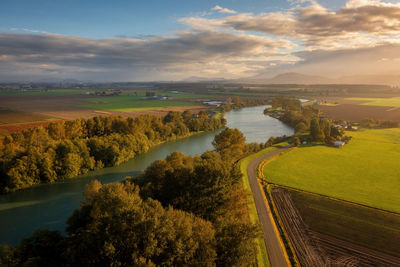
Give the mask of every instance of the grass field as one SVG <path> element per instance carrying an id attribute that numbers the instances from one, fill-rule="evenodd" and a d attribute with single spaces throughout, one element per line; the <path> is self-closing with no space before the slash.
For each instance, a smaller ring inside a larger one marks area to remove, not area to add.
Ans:
<path id="1" fill-rule="evenodd" d="M 283 155 L 265 166 L 264 173 L 268 180 L 274 183 L 304 190 L 353 202 L 394 212 L 400 213 L 400 129 L 364 130 L 349 133 L 354 139 L 342 149 L 323 146 L 315 146 L 301 147 Z"/>
<path id="2" fill-rule="evenodd" d="M 86 101 L 91 103 L 78 105 L 83 108 L 111 111 L 124 112 L 138 110 L 148 110 L 160 108 L 173 107 L 189 106 L 200 105 L 200 103 L 179 100 L 175 101 L 171 100 L 141 100 L 140 97 L 142 96 L 114 96 L 110 97 L 106 97 L 86 98 L 82 100 Z"/>
<path id="3" fill-rule="evenodd" d="M 44 90 L 40 90 L 28 89 L 30 90 L 22 91 L 2 91 L 0 92 L 0 96 L 25 96 L 46 95 L 62 95 L 79 94 L 83 94 L 88 91 L 92 91 L 94 90 L 74 89 L 58 89 Z"/>
<path id="4" fill-rule="evenodd" d="M 365 101 L 365 103 L 361 103 L 361 105 L 373 106 L 377 106 L 396 107 L 400 107 L 400 97 L 394 97 L 390 98 L 346 98 L 345 100 Z"/>
<path id="5" fill-rule="evenodd" d="M 291 190 L 289 190 L 291 197 L 304 220 L 311 230 L 324 234 L 330 235 L 371 249 L 394 255 L 400 258 L 400 215 L 369 208 L 312 194 Z"/>

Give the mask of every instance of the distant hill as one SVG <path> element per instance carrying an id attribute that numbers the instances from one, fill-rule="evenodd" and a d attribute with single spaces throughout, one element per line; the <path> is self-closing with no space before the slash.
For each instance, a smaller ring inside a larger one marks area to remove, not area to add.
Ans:
<path id="1" fill-rule="evenodd" d="M 201 82 L 218 81 L 225 81 L 225 79 L 223 78 L 207 78 L 203 77 L 192 76 L 184 79 L 180 81 L 183 82 Z"/>
<path id="2" fill-rule="evenodd" d="M 328 78 L 320 76 L 308 75 L 293 72 L 289 72 L 289 73 L 278 74 L 272 78 L 266 79 L 264 79 L 263 83 L 274 84 L 325 84 L 334 83 L 334 81 Z M 261 77 L 255 77 L 256 80 Z"/>

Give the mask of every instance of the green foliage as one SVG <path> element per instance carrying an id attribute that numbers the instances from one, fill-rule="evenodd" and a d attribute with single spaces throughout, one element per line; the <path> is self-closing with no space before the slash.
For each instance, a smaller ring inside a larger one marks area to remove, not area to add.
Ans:
<path id="1" fill-rule="evenodd" d="M 114 166 L 126 161 L 141 153 L 145 152 L 151 147 L 160 143 L 178 138 L 187 136 L 192 132 L 214 130 L 222 127 L 225 123 L 224 119 L 209 118 L 208 113 L 202 114 L 198 117 L 192 116 L 189 111 L 184 114 L 177 112 L 170 112 L 162 119 L 152 116 L 146 115 L 135 118 L 111 117 L 96 117 L 86 120 L 80 119 L 69 121 L 61 121 L 49 124 L 46 128 L 39 127 L 26 130 L 21 133 L 15 133 L 4 139 L 3 145 L 0 149 L 0 189 L 3 193 L 25 188 L 37 184 L 72 178 L 97 168 Z"/>
<path id="2" fill-rule="evenodd" d="M 312 118 L 318 115 L 318 111 L 311 106 L 302 106 L 301 102 L 295 98 L 281 97 L 277 97 L 272 100 L 272 108 L 267 108 L 263 113 L 274 117 L 279 119 L 285 123 L 293 127 L 296 133 L 300 133 L 304 132 L 309 131 Z"/>
<path id="3" fill-rule="evenodd" d="M 3 260 L 4 266 L 38 266 L 36 267 L 47 266 L 49 267 L 54 266 L 59 266 L 61 261 L 63 262 L 62 254 L 63 250 L 62 248 L 64 239 L 58 231 L 52 231 L 44 229 L 38 229 L 28 238 L 23 239 L 20 244 L 20 245 L 8 251 L 7 256 Z"/>
<path id="4" fill-rule="evenodd" d="M 233 129 L 227 128 L 216 136 L 213 142 L 213 145 L 217 151 L 221 153 L 222 157 L 226 159 L 235 159 L 240 158 L 243 154 L 245 146 L 245 136 L 237 129 Z"/>
<path id="5" fill-rule="evenodd" d="M 224 159 L 218 152 L 206 152 L 200 156 L 186 156 L 179 152 L 175 152 L 166 158 L 155 162 L 147 168 L 141 177 L 132 180 L 141 185 L 143 198 L 153 198 L 159 200 L 164 206 L 171 205 L 175 208 L 190 212 L 202 218 L 212 222 L 216 232 L 217 250 L 217 266 L 236 266 L 251 265 L 256 259 L 256 247 L 254 241 L 259 229 L 249 221 L 248 210 L 248 198 L 240 183 L 242 175 L 239 168 L 232 164 L 230 159 Z"/>
<path id="6" fill-rule="evenodd" d="M 256 106 L 265 105 L 269 104 L 269 100 L 264 98 L 256 97 L 258 98 L 253 98 L 245 97 L 247 98 L 242 98 L 238 96 L 234 96 L 233 98 L 229 97 L 227 98 L 227 102 L 226 104 L 222 106 L 221 110 L 222 112 L 226 112 L 233 109 L 240 109 L 244 107 Z M 248 95 L 248 93 L 245 94 Z"/>
<path id="7" fill-rule="evenodd" d="M 325 118 L 321 118 L 315 117 L 311 120 L 310 127 L 310 133 L 313 140 L 319 142 L 330 142 L 330 139 L 332 131 L 332 126 L 329 120 Z M 336 132 L 333 133 L 336 134 Z"/>
<path id="8" fill-rule="evenodd" d="M 164 209 L 159 202 L 151 199 L 141 200 L 138 187 L 128 182 L 124 183 L 115 183 L 102 186 L 96 181 L 87 186 L 85 193 L 85 199 L 80 210 L 75 211 L 68 221 L 68 226 L 67 230 L 69 234 L 67 238 L 68 249 L 66 253 L 72 264 L 81 265 L 112 266 L 161 265 L 176 266 L 190 265 L 201 266 L 213 266 L 216 255 L 214 231 L 210 223 L 191 214 L 171 208 Z"/>

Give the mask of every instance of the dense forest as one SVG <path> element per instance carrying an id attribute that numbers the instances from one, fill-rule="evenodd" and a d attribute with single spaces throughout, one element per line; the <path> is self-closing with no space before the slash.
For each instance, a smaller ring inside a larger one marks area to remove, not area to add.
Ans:
<path id="1" fill-rule="evenodd" d="M 198 114 L 193 115 L 188 111 L 182 112 L 170 112 L 163 118 L 147 115 L 143 115 L 136 118 L 110 117 L 96 117 L 85 120 L 79 119 L 68 121 L 54 122 L 45 127 L 38 127 L 26 130 L 21 133 L 15 133 L 4 138 L 0 151 L 0 192 L 5 193 L 29 187 L 35 184 L 52 182 L 75 177 L 95 169 L 117 165 L 134 157 L 138 154 L 145 152 L 151 147 L 160 143 L 189 135 L 194 132 L 215 130 L 225 125 L 225 119 L 210 118 L 209 113 L 202 111 Z"/>
<path id="2" fill-rule="evenodd" d="M 249 222 L 248 203 L 248 196 L 240 183 L 242 174 L 234 163 L 248 151 L 270 145 L 268 143 L 257 146 L 246 144 L 244 136 L 239 130 L 227 128 L 214 138 L 215 151 L 209 151 L 197 156 L 187 156 L 179 152 L 174 152 L 166 158 L 153 162 L 139 177 L 129 177 L 121 182 L 102 185 L 97 180 L 86 186 L 84 200 L 67 221 L 67 236 L 62 236 L 60 232 L 40 229 L 22 241 L 20 245 L 13 248 L 2 246 L 0 250 L 0 264 L 8 266 L 254 266 L 257 252 L 254 240 L 259 234 L 259 227 Z"/>

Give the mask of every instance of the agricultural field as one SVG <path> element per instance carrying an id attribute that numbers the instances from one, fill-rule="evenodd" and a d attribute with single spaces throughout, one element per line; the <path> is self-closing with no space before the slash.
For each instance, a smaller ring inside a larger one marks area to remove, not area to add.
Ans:
<path id="1" fill-rule="evenodd" d="M 100 97 L 88 98 L 80 99 L 83 101 L 88 103 L 84 104 L 77 105 L 82 108 L 100 110 L 122 112 L 126 112 L 138 110 L 148 110 L 172 107 L 192 106 L 196 106 L 201 105 L 201 102 L 191 101 L 185 100 L 200 97 L 205 97 L 201 95 L 187 94 L 175 94 L 169 93 L 163 94 L 159 93 L 157 94 L 170 97 L 173 99 L 167 100 L 146 100 L 140 99 L 145 96 L 143 92 L 135 95 L 129 93 L 125 93 L 120 96 Z"/>
<path id="2" fill-rule="evenodd" d="M 25 112 L 16 111 L 12 110 L 4 109 L 0 109 L 0 136 L 4 136 L 8 135 L 13 132 L 19 132 L 23 130 L 28 128 L 42 125 L 43 126 L 48 124 L 52 121 L 58 120 L 55 118 L 51 118 L 43 115 Z"/>
<path id="3" fill-rule="evenodd" d="M 0 91 L 0 96 L 33 96 L 40 95 L 38 96 L 51 95 L 64 95 L 79 94 L 83 94 L 88 91 L 93 91 L 93 90 L 73 89 L 53 89 L 47 90 L 41 89 L 43 90 L 39 90 L 29 89 L 31 90 L 27 90 L 23 91 L 22 90 L 8 91 Z"/>
<path id="4" fill-rule="evenodd" d="M 371 106 L 375 106 L 394 107 L 400 107 L 400 97 L 384 98 L 367 98 L 355 97 L 353 98 L 346 98 L 345 100 L 355 101 L 359 101 L 361 102 L 360 104 L 362 105 Z"/>
<path id="5" fill-rule="evenodd" d="M 290 195 L 296 207 L 299 211 L 303 219 L 312 231 L 328 235 L 378 251 L 400 257 L 400 215 L 349 203 L 313 194 L 293 190 L 289 190 Z"/>
<path id="6" fill-rule="evenodd" d="M 304 266 L 400 266 L 400 253 L 398 249 L 400 242 L 400 215 L 331 198 L 298 190 L 289 189 L 278 186 L 272 186 L 269 191 L 279 215 L 279 221 L 289 239 L 299 265 Z"/>
<path id="7" fill-rule="evenodd" d="M 202 100 L 206 96 L 204 95 L 186 93 L 156 92 L 156 95 L 161 95 L 170 97 L 167 101 L 155 100 L 142 100 L 141 98 L 145 96 L 145 91 L 141 90 L 123 90 L 119 96 L 98 96 L 94 95 L 95 89 L 86 90 L 76 89 L 55 89 L 46 91 L 17 91 L 13 92 L 7 91 L 0 92 L 0 108 L 24 112 L 47 118 L 71 119 L 82 118 L 88 118 L 101 115 L 106 116 L 117 115 L 134 117 L 145 114 L 149 114 L 157 116 L 164 116 L 169 110 L 182 111 L 189 109 L 195 113 L 210 107 L 202 105 Z M 16 113 L 8 118 L 15 121 L 14 117 L 19 115 Z M 102 93 L 103 90 L 96 90 Z M 17 119 L 18 123 L 22 122 Z"/>
<path id="8" fill-rule="evenodd" d="M 136 100 L 135 97 L 115 96 L 117 97 L 108 97 L 107 99 L 101 98 L 93 98 L 85 100 L 91 104 L 80 104 L 79 107 L 83 108 L 99 110 L 111 111 L 122 112 L 126 112 L 138 110 L 149 110 L 163 108 L 174 107 L 189 106 L 200 105 L 197 103 L 185 101 L 174 101 L 152 100 Z"/>
<path id="9" fill-rule="evenodd" d="M 328 196 L 385 210 L 400 213 L 400 169 L 399 165 L 400 151 L 400 129 L 362 130 L 346 134 L 353 136 L 353 140 L 342 149 L 318 145 L 301 147 L 283 155 L 266 165 L 263 171 L 268 180 L 273 183 L 303 190 Z"/>
<path id="10" fill-rule="evenodd" d="M 377 120 L 391 120 L 400 122 L 400 97 L 375 98 L 367 97 L 334 98 L 329 97 L 322 99 L 321 104 L 318 106 L 327 117 L 340 120 L 360 121 L 367 118 L 371 118 Z"/>
<path id="11" fill-rule="evenodd" d="M 0 125 L 7 124 L 21 123 L 25 123 L 41 121 L 45 121 L 49 119 L 49 117 L 42 115 L 23 112 L 12 110 L 4 109 L 0 109 Z"/>

